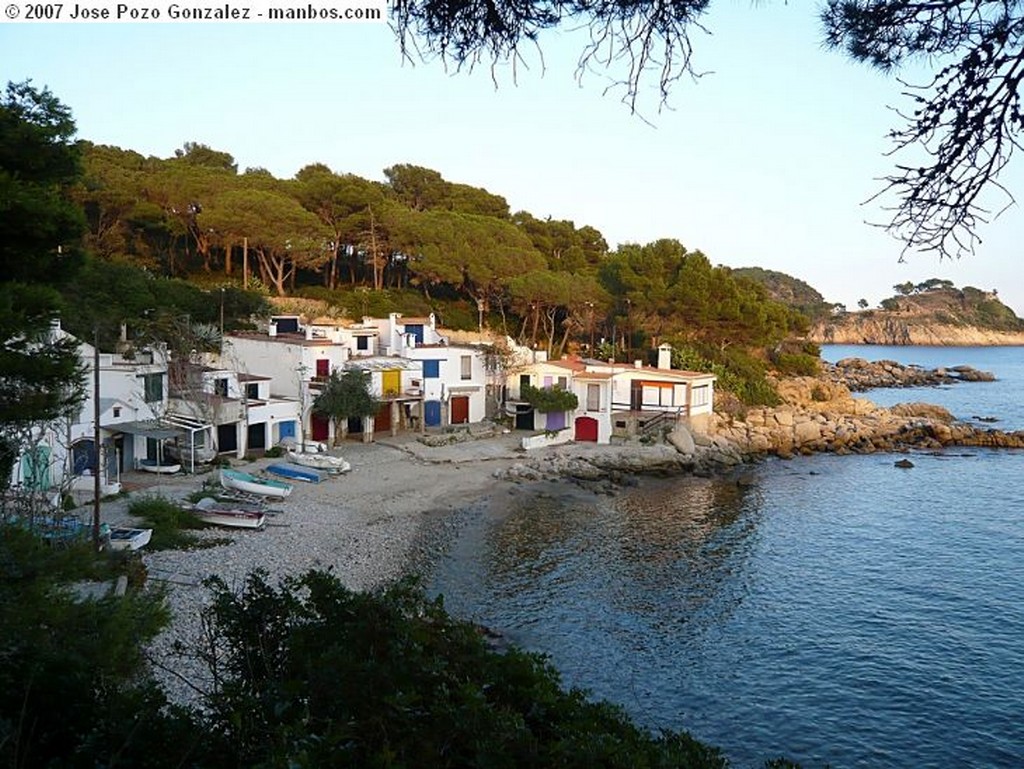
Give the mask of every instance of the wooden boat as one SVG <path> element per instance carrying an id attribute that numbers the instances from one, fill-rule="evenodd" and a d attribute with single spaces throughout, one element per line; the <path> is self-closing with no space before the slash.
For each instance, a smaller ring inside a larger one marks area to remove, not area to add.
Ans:
<path id="1" fill-rule="evenodd" d="M 293 480 L 314 483 L 318 483 L 324 478 L 320 473 L 313 470 L 291 465 L 273 464 L 266 467 L 266 471 L 273 474 Z"/>
<path id="2" fill-rule="evenodd" d="M 262 529 L 265 525 L 267 516 L 264 512 L 247 508 L 237 504 L 221 502 L 209 497 L 205 497 L 193 505 L 192 511 L 203 521 L 214 525 L 239 528 Z"/>
<path id="3" fill-rule="evenodd" d="M 162 474 L 172 474 L 180 472 L 182 468 L 180 463 L 170 463 L 168 462 L 160 463 L 156 460 L 145 459 L 138 461 L 137 465 L 139 470 L 146 472 Z"/>
<path id="4" fill-rule="evenodd" d="M 150 542 L 153 530 L 149 528 L 144 529 L 120 526 L 111 526 L 109 530 L 108 546 L 113 550 L 139 550 Z"/>
<path id="5" fill-rule="evenodd" d="M 343 458 L 324 453 L 302 453 L 289 450 L 287 454 L 288 461 L 301 466 L 312 468 L 334 474 L 339 474 L 347 472 L 351 469 L 351 465 Z"/>
<path id="6" fill-rule="evenodd" d="M 261 496 L 284 498 L 290 495 L 293 489 L 293 485 L 280 481 L 263 478 L 244 472 L 223 467 L 220 471 L 221 484 L 226 488 Z"/>

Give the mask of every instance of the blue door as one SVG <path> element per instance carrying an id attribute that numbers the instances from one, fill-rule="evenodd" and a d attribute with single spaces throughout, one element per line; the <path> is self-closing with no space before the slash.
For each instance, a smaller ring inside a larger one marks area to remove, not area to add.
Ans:
<path id="1" fill-rule="evenodd" d="M 425 421 L 425 425 L 429 427 L 434 426 L 439 426 L 441 423 L 441 401 L 426 401 L 424 405 Z"/>
<path id="2" fill-rule="evenodd" d="M 287 439 L 294 439 L 296 436 L 296 421 L 279 422 L 279 441 L 284 441 Z"/>

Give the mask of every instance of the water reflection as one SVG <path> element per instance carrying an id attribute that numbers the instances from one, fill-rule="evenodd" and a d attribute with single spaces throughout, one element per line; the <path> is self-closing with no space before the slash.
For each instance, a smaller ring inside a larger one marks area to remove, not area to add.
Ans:
<path id="1" fill-rule="evenodd" d="M 696 636 L 728 617 L 747 593 L 746 563 L 758 529 L 759 492 L 731 481 L 694 478 L 649 481 L 612 499 L 566 488 L 513 498 L 504 510 L 484 516 L 462 534 L 454 552 L 438 569 L 434 585 L 443 587 L 448 606 L 498 630 L 520 643 L 548 651 L 571 680 L 576 662 L 593 657 L 591 645 L 601 643 L 603 663 L 613 667 L 637 665 L 639 658 L 659 654 L 650 642 L 667 634 L 681 639 Z M 600 688 L 594 670 L 578 670 L 588 687 Z"/>

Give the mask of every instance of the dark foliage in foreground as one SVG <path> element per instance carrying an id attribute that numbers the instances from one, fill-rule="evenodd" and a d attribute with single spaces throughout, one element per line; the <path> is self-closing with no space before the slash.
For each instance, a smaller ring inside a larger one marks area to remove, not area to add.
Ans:
<path id="1" fill-rule="evenodd" d="M 656 737 L 632 724 L 621 710 L 609 704 L 589 702 L 581 690 L 563 691 L 556 671 L 541 657 L 519 651 L 492 652 L 476 626 L 449 618 L 439 600 L 429 601 L 407 581 L 375 595 L 350 592 L 329 573 L 312 571 L 273 588 L 259 572 L 252 574 L 238 596 L 217 579 L 209 581 L 215 596 L 208 660 L 223 676 L 208 704 L 212 706 L 211 730 L 224 734 L 234 749 L 236 766 L 588 767 L 726 767 L 720 753 L 685 735 L 667 732 Z"/>

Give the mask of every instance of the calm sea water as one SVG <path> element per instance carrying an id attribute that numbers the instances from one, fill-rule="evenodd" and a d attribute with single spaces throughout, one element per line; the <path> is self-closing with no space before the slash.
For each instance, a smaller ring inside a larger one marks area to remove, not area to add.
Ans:
<path id="1" fill-rule="evenodd" d="M 913 454 L 914 469 L 896 469 L 893 456 L 822 456 L 767 462 L 748 468 L 752 485 L 712 479 L 649 480 L 615 498 L 595 497 L 556 486 L 536 496 L 512 496 L 509 510 L 473 513 L 433 580 L 452 611 L 497 629 L 523 647 L 548 654 L 567 682 L 622 705 L 647 726 L 682 729 L 723 748 L 735 766 L 759 766 L 765 758 L 784 754 L 809 766 L 858 767 L 1024 767 L 1024 453 L 956 450 L 937 455 Z M 927 365 L 972 364 L 1000 375 L 999 383 L 958 385 L 894 399 L 940 402 L 958 414 L 1004 417 L 1003 427 L 1024 427 L 1024 349 L 828 348 L 825 357 L 884 357 Z"/>

